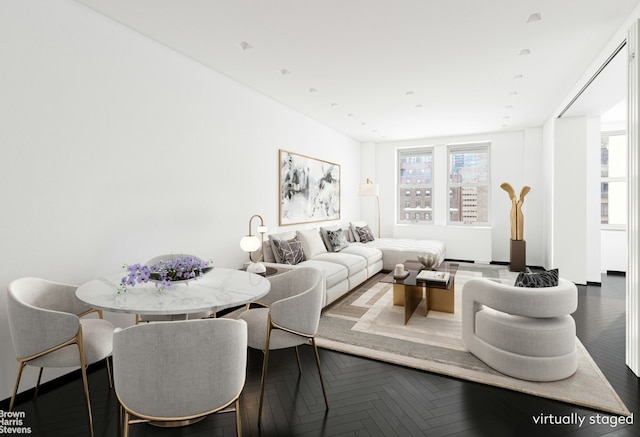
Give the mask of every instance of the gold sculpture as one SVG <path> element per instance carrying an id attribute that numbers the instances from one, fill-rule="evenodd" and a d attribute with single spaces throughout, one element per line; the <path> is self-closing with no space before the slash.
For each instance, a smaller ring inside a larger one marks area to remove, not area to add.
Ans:
<path id="1" fill-rule="evenodd" d="M 521 190 L 519 199 L 517 199 L 514 189 L 510 184 L 505 182 L 499 186 L 508 193 L 512 203 L 512 206 L 510 214 L 511 228 L 511 240 L 523 240 L 524 217 L 521 209 L 523 204 L 525 195 L 530 191 L 530 186 L 524 186 Z"/>

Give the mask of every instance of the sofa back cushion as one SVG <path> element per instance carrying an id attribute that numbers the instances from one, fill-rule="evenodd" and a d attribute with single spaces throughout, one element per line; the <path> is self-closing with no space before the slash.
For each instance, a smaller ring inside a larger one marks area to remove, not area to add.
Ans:
<path id="1" fill-rule="evenodd" d="M 318 229 L 314 228 L 315 229 L 300 230 L 296 232 L 296 237 L 300 240 L 305 257 L 305 259 L 310 259 L 319 254 L 328 252 L 326 248 Z"/>

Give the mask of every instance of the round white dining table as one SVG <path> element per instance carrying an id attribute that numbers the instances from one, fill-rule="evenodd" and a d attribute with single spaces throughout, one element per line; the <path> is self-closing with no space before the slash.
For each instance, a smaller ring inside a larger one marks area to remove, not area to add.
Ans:
<path id="1" fill-rule="evenodd" d="M 76 291 L 76 296 L 90 306 L 104 311 L 145 315 L 175 315 L 211 311 L 215 312 L 248 303 L 265 296 L 270 291 L 270 283 L 265 277 L 244 271 L 217 267 L 198 278 L 187 282 L 173 282 L 170 287 L 158 288 L 154 282 L 141 283 L 120 292 L 123 273 L 115 274 L 85 282 Z"/>

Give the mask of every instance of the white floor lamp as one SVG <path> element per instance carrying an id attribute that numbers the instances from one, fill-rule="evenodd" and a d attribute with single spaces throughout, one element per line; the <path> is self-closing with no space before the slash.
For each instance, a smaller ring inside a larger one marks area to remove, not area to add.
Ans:
<path id="1" fill-rule="evenodd" d="M 358 196 L 375 196 L 377 205 L 377 222 L 378 238 L 380 238 L 380 215 L 379 192 L 379 184 L 373 183 L 368 177 L 365 183 L 359 185 L 358 192 Z"/>

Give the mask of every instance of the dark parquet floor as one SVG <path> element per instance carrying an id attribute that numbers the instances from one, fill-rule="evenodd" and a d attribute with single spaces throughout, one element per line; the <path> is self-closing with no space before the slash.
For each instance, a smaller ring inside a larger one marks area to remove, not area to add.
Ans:
<path id="1" fill-rule="evenodd" d="M 326 412 L 311 347 L 301 347 L 302 375 L 299 375 L 293 351 L 277 351 L 272 354 L 262 427 L 257 426 L 257 416 L 262 352 L 250 350 L 247 381 L 241 399 L 243 435 L 248 436 L 400 436 L 640 436 L 640 380 L 624 365 L 625 329 L 625 277 L 616 275 L 603 275 L 602 286 L 579 287 L 579 309 L 574 315 L 578 328 L 578 336 L 633 414 L 633 425 L 611 424 L 612 417 L 590 410 L 563 403 L 325 350 L 319 351 L 331 408 Z M 20 397 L 16 410 L 25 412 L 24 425 L 31 428 L 31 435 L 45 437 L 82 436 L 89 435 L 80 380 L 76 374 L 44 384 L 36 402 L 25 395 Z M 96 436 L 115 436 L 117 412 L 115 395 L 108 387 L 105 367 L 91 368 L 90 385 Z M 217 414 L 189 427 L 165 429 L 143 424 L 132 427 L 132 436 L 235 436 L 234 414 Z M 535 424 L 535 418 L 550 415 L 557 419 L 584 418 L 584 424 Z M 8 410 L 8 399 L 0 403 L 1 410 Z"/>

